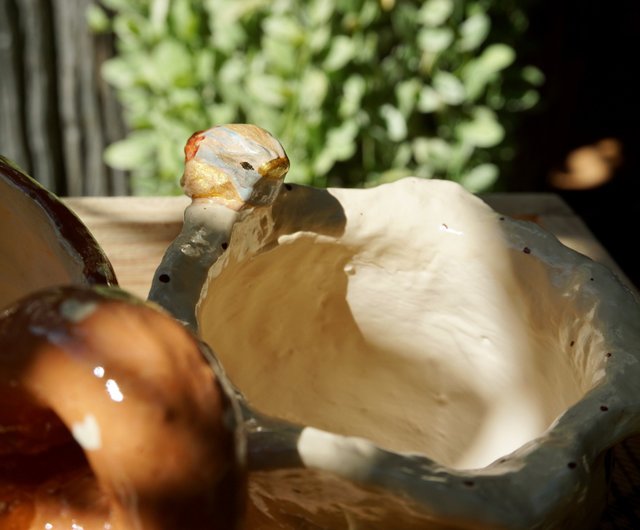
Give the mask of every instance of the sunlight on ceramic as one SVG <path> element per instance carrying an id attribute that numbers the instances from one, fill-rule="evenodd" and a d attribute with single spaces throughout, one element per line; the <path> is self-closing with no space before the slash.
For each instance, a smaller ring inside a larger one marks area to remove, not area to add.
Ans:
<path id="1" fill-rule="evenodd" d="M 551 288 L 548 273 L 536 257 L 522 251 L 528 242 L 519 239 L 509 248 L 502 234 L 501 220 L 486 205 L 451 182 L 426 182 L 415 179 L 366 191 L 291 189 L 275 207 L 271 229 L 259 232 L 259 216 L 237 227 L 227 253 L 211 272 L 210 284 L 197 312 L 202 336 L 214 349 L 231 379 L 257 409 L 270 415 L 337 433 L 364 437 L 391 451 L 423 453 L 443 464 L 458 468 L 484 467 L 544 432 L 554 419 L 593 386 L 606 358 L 601 332 L 593 328 L 592 318 L 573 303 L 589 270 L 569 279 L 568 284 Z M 326 211 L 316 205 L 333 197 L 333 225 L 321 224 Z"/>
<path id="2" fill-rule="evenodd" d="M 639 363 L 640 313 L 636 299 L 608 270 L 568 248 L 534 224 L 505 218 L 453 182 L 409 178 L 368 190 L 317 189 L 287 184 L 271 205 L 246 209 L 229 224 L 223 208 L 197 201 L 187 209 L 182 237 L 209 230 L 219 245 L 198 297 L 169 299 L 168 308 L 176 314 L 196 310 L 198 332 L 214 351 L 245 404 L 249 455 L 253 470 L 250 493 L 257 511 L 274 524 L 306 524 L 308 528 L 423 528 L 427 525 L 461 528 L 585 528 L 596 523 L 604 501 L 607 448 L 640 429 Z M 157 271 L 177 285 L 189 280 L 176 263 L 189 258 L 174 244 Z M 195 210 L 202 214 L 194 225 L 189 218 Z"/>

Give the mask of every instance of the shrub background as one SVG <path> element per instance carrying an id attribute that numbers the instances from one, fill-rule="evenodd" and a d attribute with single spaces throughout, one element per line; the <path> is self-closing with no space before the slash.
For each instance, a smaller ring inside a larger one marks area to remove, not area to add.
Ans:
<path id="1" fill-rule="evenodd" d="M 110 167 L 131 171 L 134 194 L 179 193 L 177 182 L 182 168 L 182 147 L 192 132 L 227 122 L 252 122 L 269 130 L 282 142 L 293 164 L 287 180 L 314 185 L 364 186 L 392 180 L 408 175 L 456 180 L 473 192 L 499 187 L 514 155 L 512 135 L 520 113 L 536 105 L 543 76 L 539 69 L 518 63 L 517 50 L 528 27 L 523 3 L 500 0 L 457 1 L 453 0 L 402 1 L 382 0 L 203 0 L 102 0 L 110 15 L 95 4 L 88 14 L 93 31 L 114 31 L 118 54 L 103 65 L 102 75 L 116 88 L 130 133 L 106 149 L 105 158 Z"/>

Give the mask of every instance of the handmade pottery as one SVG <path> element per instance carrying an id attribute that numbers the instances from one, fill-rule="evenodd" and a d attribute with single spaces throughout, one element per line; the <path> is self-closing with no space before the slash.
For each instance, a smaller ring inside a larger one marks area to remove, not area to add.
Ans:
<path id="1" fill-rule="evenodd" d="M 84 225 L 58 200 L 8 161 L 0 158 L 0 272 L 0 507 L 0 528 L 27 530 L 55 528 L 174 530 L 178 528 L 233 530 L 242 523 L 246 496 L 244 435 L 240 430 L 240 411 L 207 346 L 167 313 L 118 289 L 111 265 Z"/>
<path id="2" fill-rule="evenodd" d="M 52 196 L 7 161 L 0 158 L 0 272 L 0 495 L 0 525 L 46 524 L 49 516 L 33 506 L 49 507 L 59 517 L 71 498 L 85 502 L 74 506 L 97 525 L 117 524 L 150 528 L 232 528 L 244 523 L 250 529 L 585 528 L 596 526 L 605 498 L 611 446 L 640 431 L 640 307 L 636 298 L 608 269 L 573 251 L 534 224 L 504 217 L 454 183 L 411 178 L 365 190 L 319 189 L 282 183 L 289 164 L 283 148 L 268 132 L 251 125 L 229 125 L 198 133 L 187 143 L 183 186 L 194 202 L 186 209 L 183 229 L 155 273 L 147 304 L 119 291 L 110 264 L 85 227 Z M 136 449 L 153 447 L 160 440 L 161 454 L 131 465 Z M 249 492 L 248 513 L 241 517 L 243 491 Z M 250 475 L 244 484 L 245 449 Z M 145 436 L 128 437 L 133 426 Z M 54 484 L 57 500 L 46 497 Z"/>
<path id="3" fill-rule="evenodd" d="M 39 289 L 62 284 L 87 285 L 99 284 L 110 285 L 116 283 L 115 274 L 107 258 L 85 225 L 55 196 L 27 175 L 5 157 L 0 156 L 0 309 L 26 295 Z"/>
<path id="4" fill-rule="evenodd" d="M 409 178 L 370 189 L 318 189 L 288 184 L 256 205 L 240 198 L 231 205 L 220 197 L 234 185 L 227 167 L 243 167 L 243 148 L 257 154 L 251 168 L 285 158 L 270 135 L 235 126 L 214 128 L 204 133 L 208 147 L 201 157 L 191 140 L 187 150 L 186 181 L 196 160 L 201 181 L 207 179 L 207 163 L 214 178 L 208 183 L 223 190 L 193 197 L 182 232 L 158 268 L 149 296 L 194 329 L 211 348 L 231 381 L 244 410 L 250 471 L 249 487 L 255 528 L 587 528 L 596 524 L 605 499 L 609 448 L 640 430 L 640 307 L 636 298 L 607 268 L 562 245 L 556 238 L 533 223 L 506 218 L 453 182 Z M 283 172 L 267 182 L 276 186 Z"/>

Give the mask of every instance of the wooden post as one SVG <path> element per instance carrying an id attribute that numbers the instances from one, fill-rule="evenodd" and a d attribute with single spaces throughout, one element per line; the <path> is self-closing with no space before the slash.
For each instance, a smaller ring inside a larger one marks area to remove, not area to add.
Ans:
<path id="1" fill-rule="evenodd" d="M 105 147 L 126 134 L 120 109 L 112 89 L 100 78 L 101 63 L 113 54 L 112 35 L 92 35 L 86 23 L 86 8 L 95 0 L 0 0 L 0 86 L 0 153 L 16 162 L 27 172 L 56 194 L 69 196 L 92 195 L 125 195 L 129 193 L 127 175 L 106 166 L 101 157 Z"/>

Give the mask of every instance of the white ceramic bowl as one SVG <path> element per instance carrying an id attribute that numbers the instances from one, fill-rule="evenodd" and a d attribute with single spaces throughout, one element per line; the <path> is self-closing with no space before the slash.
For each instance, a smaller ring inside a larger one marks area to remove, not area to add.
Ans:
<path id="1" fill-rule="evenodd" d="M 607 452 L 613 445 L 640 430 L 640 308 L 633 294 L 605 267 L 562 245 L 556 238 L 533 223 L 504 217 L 453 182 L 409 178 L 370 189 L 318 189 L 287 184 L 271 207 L 252 208 L 239 217 L 215 264 L 209 269 L 195 310 L 201 337 L 212 347 L 244 404 L 252 478 L 250 486 L 255 527 L 328 528 L 587 528 L 596 524 L 606 494 Z M 189 282 L 176 268 L 171 281 Z"/>

